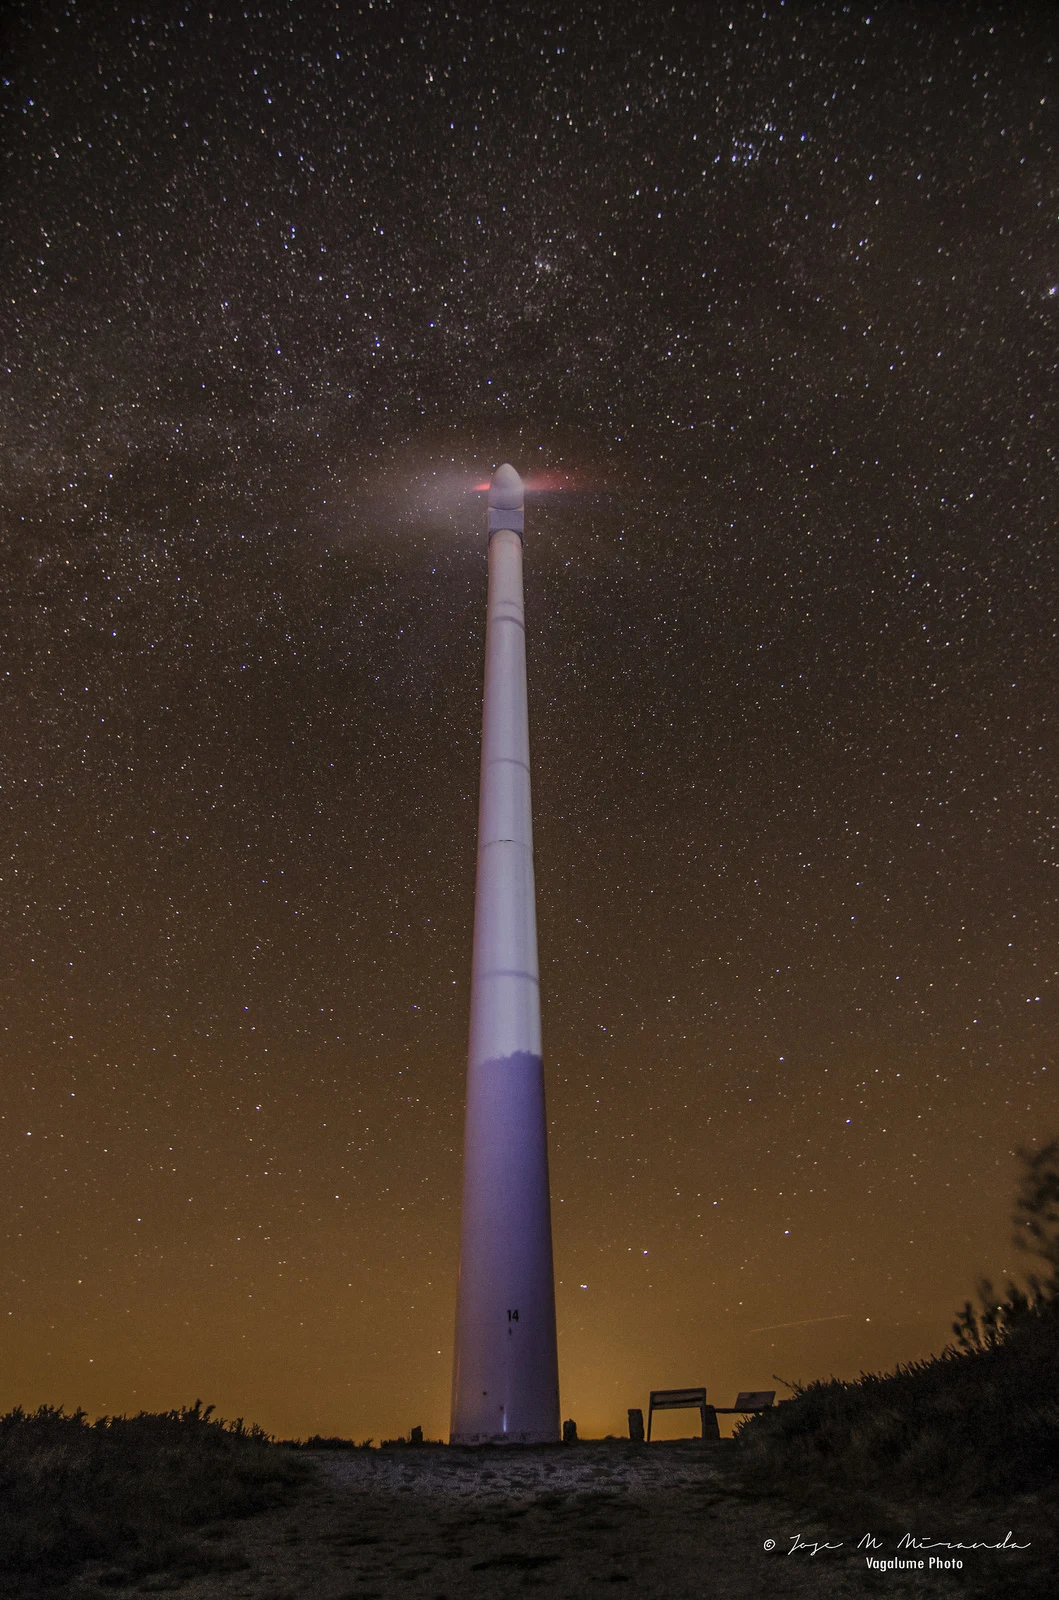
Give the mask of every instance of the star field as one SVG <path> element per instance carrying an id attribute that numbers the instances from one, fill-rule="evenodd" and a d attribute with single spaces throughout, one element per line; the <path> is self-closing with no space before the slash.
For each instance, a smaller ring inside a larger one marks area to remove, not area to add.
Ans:
<path id="1" fill-rule="evenodd" d="M 1055 971 L 1056 355 L 1055 13 L 1032 5 L 634 7 L 410 4 L 129 8 L 89 1 L 15 6 L 4 49 L 0 549 L 4 578 L 3 1284 L 0 1409 L 45 1402 L 118 1412 L 207 1400 L 280 1433 L 442 1434 L 448 1405 L 472 916 L 485 587 L 484 479 L 506 458 L 528 479 L 526 583 L 538 905 L 563 1408 L 586 1433 L 617 1431 L 650 1387 L 705 1383 L 723 1405 L 737 1389 L 893 1364 L 938 1348 L 979 1273 L 1018 1270 L 1007 1232 L 1016 1150 L 1059 1126 Z"/>

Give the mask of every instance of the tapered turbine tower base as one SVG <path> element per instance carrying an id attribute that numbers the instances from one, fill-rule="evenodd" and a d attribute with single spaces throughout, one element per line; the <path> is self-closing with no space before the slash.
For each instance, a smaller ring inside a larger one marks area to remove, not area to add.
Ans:
<path id="1" fill-rule="evenodd" d="M 518 474 L 508 464 L 497 469 L 489 493 L 488 607 L 461 1234 L 450 1443 L 459 1445 L 559 1442 L 560 1416 L 534 889 L 522 570 L 523 490 Z"/>

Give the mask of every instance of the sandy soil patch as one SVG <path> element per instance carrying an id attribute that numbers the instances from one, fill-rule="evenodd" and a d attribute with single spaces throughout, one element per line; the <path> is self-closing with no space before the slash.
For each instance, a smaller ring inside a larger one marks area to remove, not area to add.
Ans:
<path id="1" fill-rule="evenodd" d="M 868 1529 L 826 1525 L 773 1499 L 750 1495 L 738 1482 L 734 1445 L 679 1442 L 639 1447 L 616 1441 L 529 1450 L 461 1451 L 430 1447 L 381 1451 L 312 1453 L 315 1474 L 295 1505 L 205 1532 L 203 1540 L 231 1569 L 188 1578 L 158 1574 L 117 1590 L 98 1568 L 65 1590 L 66 1595 L 179 1592 L 184 1600 L 385 1600 L 494 1600 L 532 1592 L 572 1600 L 595 1594 L 634 1594 L 647 1600 L 784 1600 L 785 1596 L 832 1600 L 869 1594 L 948 1596 L 978 1589 L 987 1559 L 1012 1571 L 1019 1558 L 977 1555 L 965 1561 L 963 1574 L 934 1570 L 872 1572 L 857 1542 Z M 807 1543 L 841 1542 L 841 1548 L 788 1554 L 794 1534 Z M 879 1555 L 899 1557 L 890 1532 Z M 997 1570 L 997 1594 L 1015 1594 Z M 959 1537 L 955 1532 L 921 1528 L 937 1537 Z"/>

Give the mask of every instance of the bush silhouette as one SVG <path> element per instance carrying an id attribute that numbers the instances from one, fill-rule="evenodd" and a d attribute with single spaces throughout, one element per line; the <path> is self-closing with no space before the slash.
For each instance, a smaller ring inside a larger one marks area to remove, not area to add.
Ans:
<path id="1" fill-rule="evenodd" d="M 185 1571 L 225 1564 L 221 1552 L 207 1553 L 186 1535 L 194 1528 L 223 1517 L 242 1516 L 288 1500 L 306 1470 L 298 1458 L 274 1446 L 260 1427 L 212 1419 L 213 1406 L 195 1405 L 159 1414 L 103 1417 L 90 1424 L 86 1412 L 43 1406 L 28 1414 L 18 1407 L 0 1418 L 0 1570 L 57 1579 L 88 1559 L 121 1560 L 135 1575 L 165 1566 Z"/>
<path id="2" fill-rule="evenodd" d="M 1059 1138 L 1055 1138 L 1035 1152 L 1020 1147 L 1018 1153 L 1024 1169 L 1013 1212 L 1013 1241 L 1018 1249 L 1036 1257 L 1045 1271 L 1043 1277 L 1033 1270 L 1026 1275 L 1026 1290 L 1010 1280 L 1004 1293 L 1000 1295 L 986 1277 L 977 1285 L 978 1309 L 968 1299 L 952 1325 L 959 1348 L 970 1354 L 993 1348 L 1026 1319 L 1059 1299 Z"/>
<path id="3" fill-rule="evenodd" d="M 903 1365 L 886 1374 L 866 1374 L 853 1383 L 832 1379 L 797 1387 L 792 1402 L 747 1420 L 738 1431 L 748 1476 L 788 1494 L 802 1486 L 872 1492 L 898 1497 L 930 1489 L 960 1500 L 1059 1487 L 1059 1248 L 1059 1138 L 1034 1151 L 1019 1151 L 1024 1169 L 1012 1216 L 1016 1238 L 1047 1270 L 1028 1274 L 1025 1289 L 1011 1281 L 1002 1295 L 985 1279 L 979 1282 L 977 1310 L 969 1299 L 952 1324 L 957 1343 L 928 1360 Z"/>

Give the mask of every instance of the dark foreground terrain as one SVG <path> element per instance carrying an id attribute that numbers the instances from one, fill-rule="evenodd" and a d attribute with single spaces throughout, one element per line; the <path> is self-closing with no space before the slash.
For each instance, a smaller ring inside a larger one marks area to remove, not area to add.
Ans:
<path id="1" fill-rule="evenodd" d="M 95 1562 L 51 1594 L 65 1597 L 177 1592 L 186 1600 L 390 1600 L 482 1600 L 534 1591 L 557 1598 L 626 1593 L 651 1600 L 760 1600 L 764 1598 L 880 1595 L 1043 1595 L 1034 1549 L 1043 1508 L 1032 1496 L 991 1510 L 946 1513 L 935 1504 L 891 1509 L 887 1514 L 847 1509 L 825 1518 L 747 1488 L 739 1479 L 739 1448 L 730 1442 L 635 1445 L 617 1440 L 562 1447 L 470 1452 L 427 1446 L 403 1449 L 295 1452 L 313 1468 L 293 1503 L 198 1530 L 202 1558 L 177 1570 L 138 1576 L 113 1562 Z M 918 1550 L 899 1547 L 902 1533 L 929 1541 L 1002 1542 L 1008 1532 L 1031 1550 Z M 880 1561 L 923 1560 L 923 1568 L 870 1568 L 867 1557 Z M 962 1568 L 930 1567 L 932 1560 L 963 1560 Z"/>

